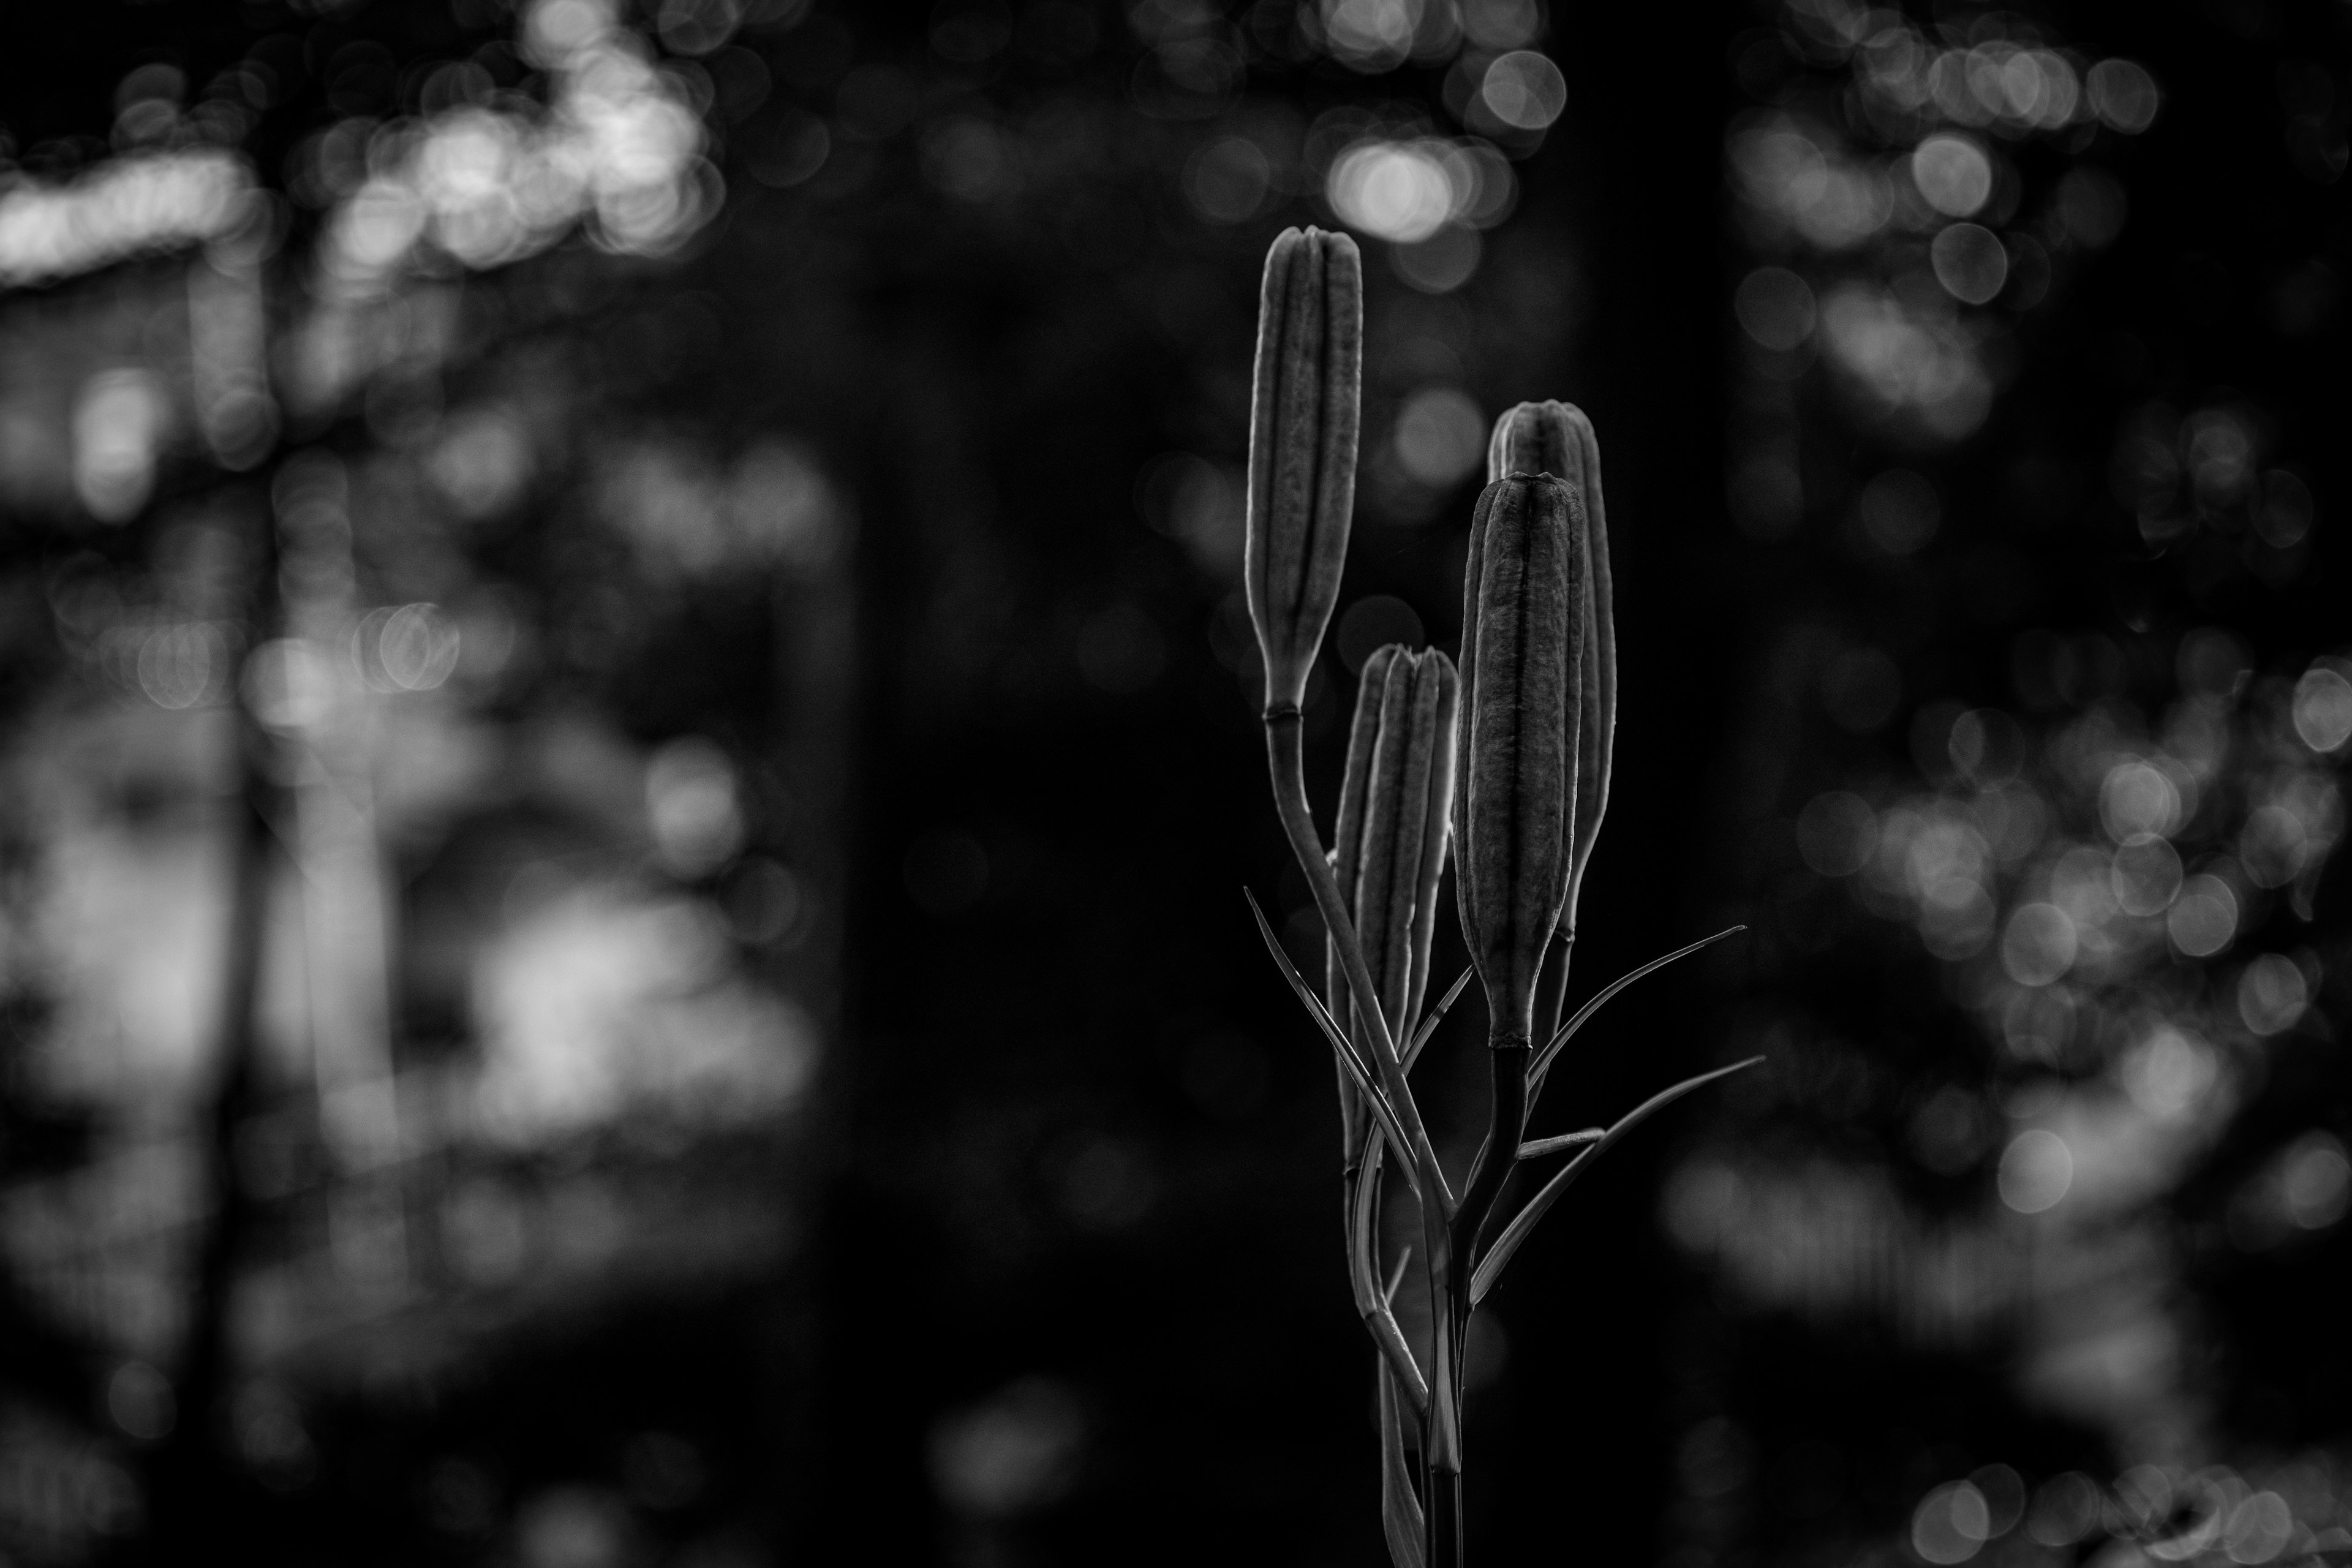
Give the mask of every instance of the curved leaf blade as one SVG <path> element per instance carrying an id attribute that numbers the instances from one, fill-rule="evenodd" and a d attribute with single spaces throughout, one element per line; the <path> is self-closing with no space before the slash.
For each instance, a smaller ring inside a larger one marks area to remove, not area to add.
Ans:
<path id="1" fill-rule="evenodd" d="M 1653 1114 L 1699 1087 L 1764 1061 L 1761 1055 L 1691 1078 L 1661 1091 L 1613 1124 L 1603 1137 L 1588 1147 L 1551 1179 L 1517 1215 L 1475 1268 L 1470 1294 L 1473 1309 L 1482 1300 L 1504 1268 L 1543 1215 L 1588 1165 Z"/>
<path id="2" fill-rule="evenodd" d="M 1382 1132 L 1399 1150 L 1412 1147 L 1404 1137 L 1395 1110 L 1371 1074 L 1285 952 L 1253 894 L 1244 889 L 1263 938 L 1280 970 L 1320 1028 L 1373 1110 Z M 1417 1197 L 1421 1187 L 1412 1160 L 1400 1160 L 1399 1167 Z"/>
<path id="3" fill-rule="evenodd" d="M 1530 1065 L 1529 1083 L 1538 1088 L 1553 1059 L 1587 1021 L 1608 1001 L 1629 985 L 1664 966 L 1748 928 L 1740 923 L 1652 961 L 1625 974 L 1599 992 L 1554 1034 Z"/>

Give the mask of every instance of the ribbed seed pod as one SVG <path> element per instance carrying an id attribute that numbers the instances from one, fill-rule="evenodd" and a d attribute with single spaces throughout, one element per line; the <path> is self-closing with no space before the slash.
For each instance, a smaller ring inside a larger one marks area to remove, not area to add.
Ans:
<path id="1" fill-rule="evenodd" d="M 1246 517 L 1245 590 L 1265 669 L 1265 701 L 1269 712 L 1298 705 L 1338 594 L 1351 519 L 1360 415 L 1361 284 L 1360 254 L 1351 237 L 1311 228 L 1285 230 L 1269 249 L 1263 281 L 1253 397 Z"/>
<path id="2" fill-rule="evenodd" d="M 1489 443 L 1488 483 L 1514 473 L 1549 473 L 1560 479 L 1581 500 L 1586 524 L 1586 631 L 1579 686 L 1581 702 L 1570 893 L 1563 905 L 1562 923 L 1573 928 L 1580 888 L 1609 801 L 1618 690 L 1612 577 L 1597 437 L 1588 416 L 1572 404 L 1547 401 L 1519 404 L 1498 418 Z"/>
<path id="3" fill-rule="evenodd" d="M 1377 649 L 1364 666 L 1335 833 L 1334 872 L 1350 909 L 1372 981 L 1400 1045 L 1413 1026 L 1425 994 L 1438 891 L 1447 845 L 1454 782 L 1457 683 L 1452 661 L 1435 649 L 1414 653 L 1397 644 Z M 1335 1019 L 1349 1027 L 1353 1011 L 1334 950 L 1327 957 L 1327 992 Z M 1349 1151 L 1358 1148 L 1364 1112 L 1347 1084 L 1342 1098 Z"/>
<path id="4" fill-rule="evenodd" d="M 1570 874 L 1581 696 L 1579 674 L 1586 629 L 1582 505 L 1570 487 L 1549 475 L 1512 474 L 1486 487 L 1474 514 L 1465 583 L 1460 684 L 1463 713 L 1462 787 L 1456 804 L 1457 895 L 1465 934 L 1487 999 L 1492 1043 L 1526 1042 L 1531 1031 L 1534 994 L 1547 944 L 1560 916 Z"/>
<path id="5" fill-rule="evenodd" d="M 1388 667 L 1363 830 L 1363 849 L 1356 901 L 1357 920 L 1386 1016 L 1395 1021 L 1401 1043 L 1412 1029 L 1428 977 L 1429 944 L 1423 916 L 1433 903 L 1445 847 L 1445 808 L 1450 805 L 1456 680 L 1452 662 L 1433 649 L 1417 655 L 1399 648 Z"/>

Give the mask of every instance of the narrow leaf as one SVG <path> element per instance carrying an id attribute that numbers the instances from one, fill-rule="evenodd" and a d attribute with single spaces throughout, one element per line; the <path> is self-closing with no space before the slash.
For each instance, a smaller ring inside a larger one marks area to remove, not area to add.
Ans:
<path id="1" fill-rule="evenodd" d="M 1392 1306 L 1395 1295 L 1402 1281 L 1412 1252 L 1409 1244 L 1401 1252 L 1390 1279 L 1383 1289 L 1383 1300 Z"/>
<path id="2" fill-rule="evenodd" d="M 1376 1271 L 1378 1255 L 1377 1219 L 1381 1157 L 1387 1144 L 1385 1136 L 1374 1131 L 1368 1138 L 1365 1159 L 1352 1192 L 1348 1248 L 1350 1286 L 1360 1316 L 1390 1371 L 1410 1400 L 1416 1415 L 1426 1408 L 1429 1395 L 1427 1383 L 1391 1310 L 1395 1281 L 1383 1289 Z"/>
<path id="3" fill-rule="evenodd" d="M 1601 1139 L 1589 1146 L 1558 1173 L 1521 1209 L 1475 1266 L 1470 1292 L 1473 1309 L 1484 1298 L 1501 1271 L 1546 1212 L 1586 1167 L 1647 1118 L 1698 1087 L 1765 1060 L 1759 1056 L 1685 1079 L 1653 1096 L 1610 1128 Z"/>
<path id="4" fill-rule="evenodd" d="M 1737 925 L 1645 963 L 1603 988 L 1559 1029 L 1534 1059 L 1530 1068 L 1530 1083 L 1539 1085 L 1554 1058 L 1599 1008 L 1622 990 L 1656 970 L 1747 929 L 1745 925 Z"/>
<path id="5" fill-rule="evenodd" d="M 1523 1160 L 1535 1158 L 1570 1147 L 1597 1142 L 1605 1136 L 1605 1129 L 1595 1127 L 1559 1135 L 1524 1142 L 1518 1148 L 1517 1158 Z"/>
<path id="6" fill-rule="evenodd" d="M 1379 1368 L 1378 1419 L 1381 1429 L 1382 1524 L 1394 1568 L 1423 1568 L 1423 1516 L 1412 1468 L 1405 1452 L 1405 1426 L 1407 1415 L 1399 1398 L 1393 1373 L 1384 1361 Z"/>
<path id="7" fill-rule="evenodd" d="M 1394 1110 L 1375 1079 L 1290 960 L 1253 895 L 1245 888 L 1244 892 L 1266 945 L 1284 975 L 1321 1029 L 1371 1107 L 1383 1134 L 1399 1149 L 1410 1148 Z M 1412 1160 L 1401 1160 L 1398 1165 L 1417 1197 L 1420 1194 L 1419 1183 Z"/>
<path id="8" fill-rule="evenodd" d="M 1475 967 L 1465 970 L 1421 1025 L 1413 1037 L 1402 1059 L 1405 1069 L 1409 1072 L 1421 1051 L 1433 1035 L 1444 1016 L 1463 992 L 1475 973 Z"/>

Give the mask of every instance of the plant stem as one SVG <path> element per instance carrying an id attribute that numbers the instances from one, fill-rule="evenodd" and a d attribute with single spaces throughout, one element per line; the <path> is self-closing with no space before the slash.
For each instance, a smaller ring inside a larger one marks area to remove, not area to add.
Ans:
<path id="1" fill-rule="evenodd" d="M 1426 1529 L 1425 1568 L 1460 1568 L 1465 1555 L 1462 1522 L 1462 1475 L 1458 1468 L 1448 1471 L 1433 1469 L 1429 1474 L 1428 1496 L 1424 1504 Z"/>
<path id="2" fill-rule="evenodd" d="M 1375 1129 L 1370 1131 L 1362 1162 L 1343 1172 L 1343 1217 L 1347 1230 L 1347 1256 L 1352 1293 L 1360 1317 L 1392 1372 L 1401 1394 L 1417 1413 L 1426 1409 L 1430 1392 L 1392 1312 L 1379 1277 L 1378 1252 L 1381 1154 L 1386 1139 Z"/>

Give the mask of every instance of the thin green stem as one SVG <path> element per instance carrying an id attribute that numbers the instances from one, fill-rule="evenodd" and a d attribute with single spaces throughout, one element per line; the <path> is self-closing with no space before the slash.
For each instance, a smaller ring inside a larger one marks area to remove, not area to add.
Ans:
<path id="1" fill-rule="evenodd" d="M 1430 1394 L 1428 1384 L 1411 1352 L 1377 1273 L 1380 1164 L 1386 1140 L 1375 1130 L 1370 1130 L 1365 1155 L 1361 1164 L 1343 1173 L 1343 1215 L 1348 1229 L 1348 1250 L 1351 1289 L 1360 1318 L 1416 1414 L 1427 1408 Z"/>

